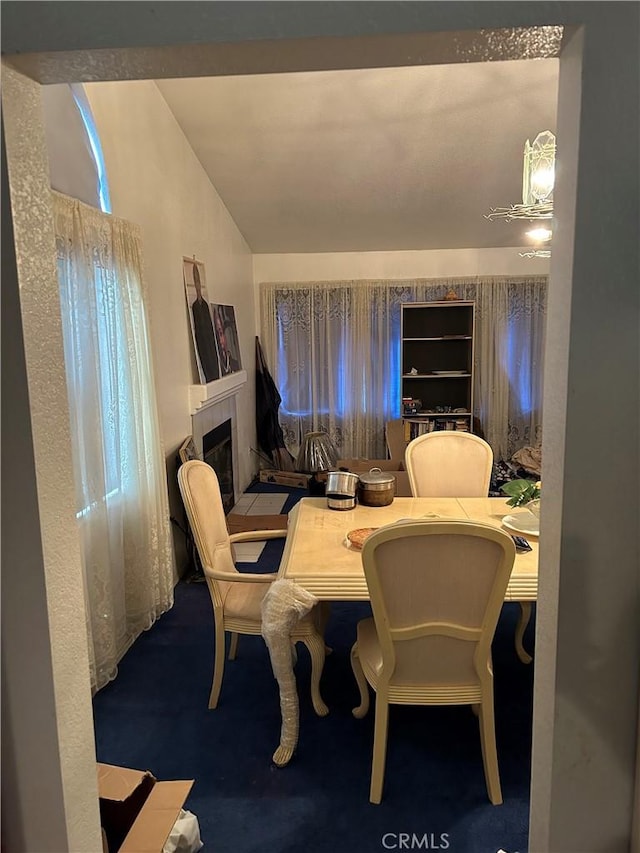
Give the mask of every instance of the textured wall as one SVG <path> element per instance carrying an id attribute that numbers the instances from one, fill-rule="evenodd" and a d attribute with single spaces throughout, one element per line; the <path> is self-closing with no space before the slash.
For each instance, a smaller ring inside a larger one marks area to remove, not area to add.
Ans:
<path id="1" fill-rule="evenodd" d="M 255 445 L 254 384 L 253 371 L 255 326 L 251 253 L 153 81 L 90 84 L 85 87 L 100 137 L 108 173 L 113 214 L 137 223 L 141 227 L 153 356 L 161 433 L 167 457 L 172 513 L 182 519 L 181 501 L 175 483 L 174 459 L 176 449 L 191 432 L 188 386 L 198 382 L 182 274 L 183 256 L 196 258 L 204 263 L 209 300 L 235 306 L 243 367 L 248 370 L 249 380 L 237 397 L 240 491 L 246 487 L 252 478 L 255 457 L 251 458 L 248 448 Z"/>
<path id="2" fill-rule="evenodd" d="M 343 280 L 356 279 L 422 278 L 515 275 L 543 275 L 549 272 L 549 260 L 521 258 L 518 253 L 525 250 L 515 248 L 497 249 L 471 249 L 393 252 L 330 253 L 320 254 L 255 254 L 253 258 L 255 283 L 274 281 Z M 503 223 L 495 223 L 499 228 Z"/>
<path id="3" fill-rule="evenodd" d="M 10 468 L 3 467 L 3 476 L 13 475 L 10 494 L 3 491 L 3 511 L 7 502 L 22 510 L 8 528 L 10 553 L 3 553 L 2 640 L 3 686 L 3 741 L 10 744 L 12 765 L 7 767 L 3 748 L 3 811 L 9 796 L 12 808 L 3 815 L 3 840 L 11 853 L 23 850 L 51 853 L 99 851 L 97 790 L 82 572 L 71 461 L 69 425 L 53 229 L 39 86 L 7 69 L 3 74 L 3 104 L 20 297 L 21 316 L 12 316 L 12 337 L 22 324 L 31 421 L 23 424 L 19 445 L 6 448 L 11 455 Z M 14 353 L 6 365 L 3 351 L 3 425 L 9 399 L 4 370 L 11 371 L 10 381 L 19 381 L 21 363 Z M 8 417 L 16 419 L 27 388 L 18 386 L 9 406 Z M 13 467 L 20 448 L 25 454 L 17 470 Z M 3 268 L 3 290 L 12 286 L 12 280 L 5 281 Z"/>

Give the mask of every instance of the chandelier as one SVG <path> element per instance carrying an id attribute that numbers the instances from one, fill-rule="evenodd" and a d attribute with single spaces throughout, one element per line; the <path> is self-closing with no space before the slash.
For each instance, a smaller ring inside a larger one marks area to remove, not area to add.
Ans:
<path id="1" fill-rule="evenodd" d="M 555 162 L 556 140 L 555 135 L 549 131 L 543 131 L 537 135 L 532 144 L 527 138 L 524 149 L 522 204 L 517 204 L 501 208 L 491 208 L 490 213 L 484 215 L 487 220 L 503 219 L 507 221 L 516 220 L 527 220 L 533 222 L 551 220 L 553 216 L 553 192 L 555 177 Z M 527 235 L 535 245 L 530 251 L 520 253 L 520 257 L 550 257 L 550 243 L 552 232 L 550 221 L 548 227 L 542 224 L 527 231 Z"/>

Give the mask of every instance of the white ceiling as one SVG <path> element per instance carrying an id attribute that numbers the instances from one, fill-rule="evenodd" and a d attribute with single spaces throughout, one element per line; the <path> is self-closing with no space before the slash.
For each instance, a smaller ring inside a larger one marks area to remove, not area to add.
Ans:
<path id="1" fill-rule="evenodd" d="M 490 222 L 482 217 L 492 208 L 522 201 L 522 159 L 524 142 L 542 130 L 556 131 L 558 59 L 535 60 L 166 80 L 155 81 L 253 253 L 383 251 L 524 246 L 525 223 Z"/>

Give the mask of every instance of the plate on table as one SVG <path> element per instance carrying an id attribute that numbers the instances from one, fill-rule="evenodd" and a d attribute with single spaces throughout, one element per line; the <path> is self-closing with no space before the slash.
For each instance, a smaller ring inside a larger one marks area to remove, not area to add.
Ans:
<path id="1" fill-rule="evenodd" d="M 369 527 L 365 528 L 360 528 L 349 531 L 346 535 L 345 544 L 352 549 L 360 551 L 369 535 L 379 528 L 374 527 Z"/>
<path id="2" fill-rule="evenodd" d="M 528 511 L 514 515 L 506 515 L 502 520 L 503 525 L 508 528 L 519 533 L 523 533 L 536 536 L 539 536 L 539 519 Z"/>

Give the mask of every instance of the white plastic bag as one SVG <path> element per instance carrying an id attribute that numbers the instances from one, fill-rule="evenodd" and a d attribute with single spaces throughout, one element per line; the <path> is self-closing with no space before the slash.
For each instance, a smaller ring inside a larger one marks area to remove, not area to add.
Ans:
<path id="1" fill-rule="evenodd" d="M 200 836 L 199 825 L 196 816 L 190 812 L 182 809 L 163 848 L 163 853 L 197 853 L 203 846 Z"/>
<path id="2" fill-rule="evenodd" d="M 273 755 L 273 761 L 278 766 L 285 766 L 290 760 L 298 743 L 299 717 L 299 703 L 292 656 L 294 650 L 291 640 L 291 633 L 300 619 L 312 610 L 318 600 L 306 590 L 289 579 L 282 579 L 272 582 L 261 604 L 262 624 L 262 634 L 268 649 L 274 675 L 279 685 L 281 714 L 282 720 L 281 727 L 280 744 Z"/>

